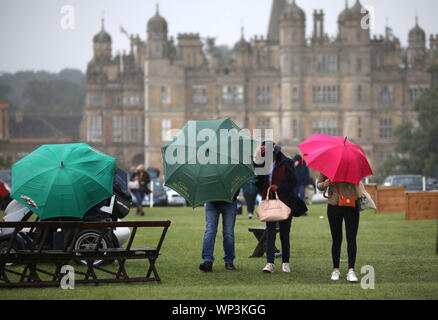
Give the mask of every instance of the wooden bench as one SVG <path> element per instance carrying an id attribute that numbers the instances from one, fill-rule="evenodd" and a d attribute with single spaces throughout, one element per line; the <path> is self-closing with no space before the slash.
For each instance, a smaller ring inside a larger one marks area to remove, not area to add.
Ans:
<path id="1" fill-rule="evenodd" d="M 266 227 L 252 227 L 254 228 L 249 228 L 248 230 L 253 233 L 256 238 L 258 242 L 258 243 L 252 254 L 249 258 L 262 257 L 266 251 L 266 242 L 267 236 Z M 281 256 L 281 252 L 276 247 L 275 252 L 275 256 L 277 257 Z M 279 228 L 277 228 L 276 231 L 279 232 Z"/>
<path id="2" fill-rule="evenodd" d="M 87 272 L 75 270 L 75 283 L 102 283 L 160 281 L 155 264 L 160 252 L 167 230 L 171 223 L 170 221 L 135 221 L 131 222 L 0 222 L 0 228 L 13 228 L 14 230 L 6 250 L 0 254 L 0 287 L 38 287 L 59 286 L 63 275 L 61 271 L 62 267 L 69 264 L 74 259 L 86 262 Z M 132 228 L 129 240 L 125 248 L 101 248 L 101 242 L 109 228 L 118 228 L 125 227 Z M 132 247 L 138 228 L 146 228 L 149 227 L 162 227 L 163 231 L 156 247 Z M 85 230 L 99 230 L 99 237 L 93 249 L 75 249 L 74 245 L 79 233 Z M 129 277 L 125 267 L 126 260 L 145 259 L 150 263 L 144 277 Z M 11 250 L 18 234 L 24 227 L 33 230 L 34 239 L 32 248 L 25 250 Z M 57 229 L 67 230 L 63 250 L 54 250 L 46 248 L 47 237 Z M 110 265 L 106 266 L 97 266 L 94 262 L 101 260 L 107 262 L 118 261 L 117 270 L 109 269 Z M 10 275 L 19 276 L 18 280 L 9 278 Z M 42 274 L 50 277 L 50 279 L 41 279 Z M 102 271 L 99 275 L 95 271 Z M 108 274 L 112 277 L 103 277 Z M 84 276 L 80 279 L 77 275 Z"/>

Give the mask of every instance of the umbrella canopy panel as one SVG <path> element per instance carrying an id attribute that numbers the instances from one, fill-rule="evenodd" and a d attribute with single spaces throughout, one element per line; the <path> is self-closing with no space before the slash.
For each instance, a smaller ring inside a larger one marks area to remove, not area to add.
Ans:
<path id="1" fill-rule="evenodd" d="M 77 144 L 51 145 L 44 145 L 16 163 L 12 167 L 12 186 L 11 197 L 29 208 L 43 220 L 48 218 L 71 217 L 82 219 L 84 215 L 91 207 L 112 196 L 116 160 L 84 143 Z"/>
<path id="2" fill-rule="evenodd" d="M 322 173 L 332 181 L 347 182 L 359 184 L 362 179 L 373 174 L 363 149 L 359 146 L 351 142 L 346 138 L 342 137 L 336 137 L 318 134 L 311 136 L 298 147 L 303 154 L 308 166 Z"/>
<path id="3" fill-rule="evenodd" d="M 255 142 L 246 132 L 242 132 L 240 128 L 230 119 L 220 119 L 218 120 L 211 120 L 191 121 L 181 130 L 177 136 L 162 149 L 165 179 L 165 184 L 180 194 L 194 207 L 212 201 L 222 201 L 231 202 L 235 194 L 246 181 L 254 177 L 254 170 L 252 162 L 252 155 L 255 148 Z"/>

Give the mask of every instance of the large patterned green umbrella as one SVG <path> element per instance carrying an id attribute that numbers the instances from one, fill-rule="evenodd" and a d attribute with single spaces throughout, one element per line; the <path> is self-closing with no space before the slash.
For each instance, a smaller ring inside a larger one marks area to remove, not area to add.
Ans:
<path id="1" fill-rule="evenodd" d="M 244 183 L 255 177 L 252 161 L 252 157 L 255 144 L 248 132 L 243 132 L 231 119 L 189 121 L 186 125 L 176 136 L 172 141 L 162 148 L 162 154 L 164 167 L 165 185 L 173 189 L 182 196 L 194 207 L 213 201 L 223 201 L 231 203 L 234 196 Z"/>
<path id="2" fill-rule="evenodd" d="M 12 166 L 12 184 L 11 197 L 29 208 L 41 219 L 64 217 L 72 217 L 81 219 L 90 208 L 113 195 L 113 183 L 115 171 L 116 160 L 84 143 L 78 144 L 44 145 L 19 161 Z"/>

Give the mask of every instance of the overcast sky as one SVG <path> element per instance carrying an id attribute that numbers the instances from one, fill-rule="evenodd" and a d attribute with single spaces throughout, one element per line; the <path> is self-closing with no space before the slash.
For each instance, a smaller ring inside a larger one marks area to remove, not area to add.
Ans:
<path id="1" fill-rule="evenodd" d="M 105 28 L 111 35 L 113 40 L 113 54 L 118 50 L 129 50 L 129 41 L 120 31 L 120 25 L 130 33 L 139 34 L 143 40 L 146 36 L 146 22 L 155 14 L 156 3 L 160 3 L 160 14 L 165 17 L 169 26 L 169 36 L 184 32 L 199 32 L 202 37 L 217 37 L 216 43 L 231 46 L 240 39 L 240 29 L 243 22 L 247 39 L 256 35 L 266 35 L 273 0 L 0 0 L 0 72 L 13 72 L 21 70 L 44 70 L 56 72 L 64 68 L 75 68 L 85 71 L 88 62 L 92 56 L 92 38 L 100 29 L 102 13 L 104 10 Z M 383 35 L 386 22 L 394 31 L 395 36 L 401 40 L 402 45 L 406 45 L 408 32 L 415 25 L 415 14 L 418 13 L 420 26 L 426 31 L 427 36 L 438 33 L 438 24 L 437 20 L 438 0 L 361 0 L 362 5 L 374 6 L 375 12 L 375 27 L 371 34 Z M 331 37 L 337 34 L 337 16 L 345 6 L 345 0 L 296 0 L 297 4 L 305 10 L 307 18 L 307 34 L 311 35 L 313 24 L 312 14 L 314 9 L 323 9 L 325 13 L 325 30 Z M 74 29 L 63 29 L 67 14 L 72 12 L 69 8 L 74 8 Z M 357 0 L 348 0 L 351 7 Z"/>

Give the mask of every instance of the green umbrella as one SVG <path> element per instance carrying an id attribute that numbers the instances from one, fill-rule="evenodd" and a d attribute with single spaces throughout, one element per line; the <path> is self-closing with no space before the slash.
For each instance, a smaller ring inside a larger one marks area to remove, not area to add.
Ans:
<path id="1" fill-rule="evenodd" d="M 173 189 L 186 199 L 194 208 L 207 202 L 222 201 L 231 203 L 235 194 L 245 182 L 255 177 L 252 161 L 252 155 L 255 148 L 255 141 L 251 139 L 249 132 L 244 132 L 230 119 L 189 121 L 186 125 L 176 136 L 172 141 L 162 148 L 162 154 L 164 167 L 165 185 Z"/>
<path id="2" fill-rule="evenodd" d="M 116 160 L 84 143 L 77 144 L 44 145 L 19 161 L 12 166 L 12 184 L 11 197 L 29 208 L 42 220 L 50 218 L 67 217 L 82 218 L 89 209 L 100 202 L 112 196 Z"/>

